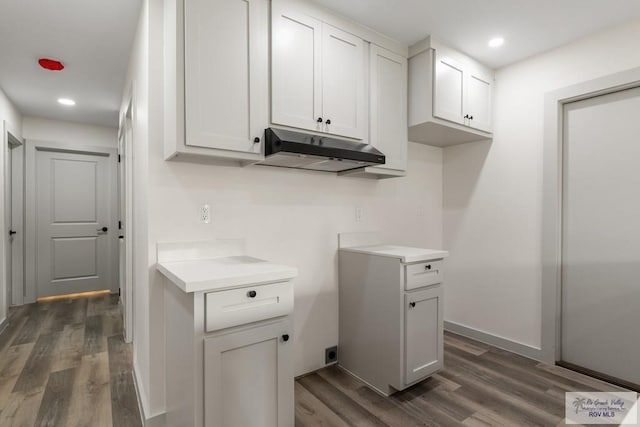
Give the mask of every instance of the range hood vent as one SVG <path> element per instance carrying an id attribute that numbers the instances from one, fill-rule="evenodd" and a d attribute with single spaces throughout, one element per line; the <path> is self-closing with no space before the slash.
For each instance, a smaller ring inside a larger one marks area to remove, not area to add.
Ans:
<path id="1" fill-rule="evenodd" d="M 385 164 L 385 155 L 369 144 L 347 141 L 335 138 L 308 134 L 281 129 L 269 128 L 265 130 L 265 160 L 256 164 L 281 167 L 332 172 L 338 172 L 362 168 L 368 166 Z"/>

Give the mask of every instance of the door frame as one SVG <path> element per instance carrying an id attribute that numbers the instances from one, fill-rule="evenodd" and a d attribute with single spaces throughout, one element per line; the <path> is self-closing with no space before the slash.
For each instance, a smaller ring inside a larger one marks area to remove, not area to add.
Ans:
<path id="1" fill-rule="evenodd" d="M 54 151 L 77 154 L 83 154 L 107 156 L 110 173 L 110 204 L 112 208 L 108 226 L 112 230 L 117 230 L 117 182 L 116 178 L 117 168 L 117 147 L 81 145 L 70 143 L 27 139 L 25 143 L 25 270 L 25 290 L 24 303 L 32 303 L 36 301 L 37 295 L 37 262 L 36 258 L 37 240 L 36 183 L 36 156 L 38 151 Z M 111 240 L 110 247 L 112 263 L 110 275 L 110 290 L 113 294 L 118 292 L 117 275 L 117 233 L 112 233 L 108 235 Z"/>
<path id="2" fill-rule="evenodd" d="M 133 228 L 133 148 L 134 142 L 135 114 L 134 83 L 132 83 L 124 110 L 119 122 L 118 137 L 118 154 L 123 161 L 119 163 L 119 167 L 117 171 L 119 178 L 120 168 L 124 167 L 125 195 L 124 222 L 125 226 L 124 233 L 125 262 L 124 271 L 124 283 L 118 283 L 124 294 L 126 303 L 123 312 L 124 340 L 128 343 L 133 342 L 133 299 L 134 295 L 133 284 L 133 267 L 134 263 L 133 240 L 134 233 Z M 118 207 L 117 215 L 120 216 L 120 204 L 122 200 L 120 193 L 120 185 L 118 185 L 117 193 Z M 119 250 L 120 243 L 118 240 L 118 262 L 120 262 Z M 121 139 L 123 148 L 121 153 Z M 118 274 L 120 269 L 120 265 L 118 265 Z"/>
<path id="3" fill-rule="evenodd" d="M 3 145 L 2 150 L 3 174 L 2 180 L 3 184 L 1 188 L 3 217 L 10 201 L 12 211 L 11 218 L 18 224 L 8 224 L 5 219 L 0 225 L 2 261 L 2 276 L 0 280 L 0 289 L 3 294 L 0 298 L 6 315 L 9 305 L 21 305 L 23 296 L 24 259 L 23 206 L 23 191 L 14 191 L 24 189 L 17 187 L 22 185 L 24 168 L 23 157 L 23 140 L 20 135 L 7 120 L 3 120 Z M 11 268 L 12 276 L 10 285 L 7 280 L 6 258 L 10 250 L 12 263 Z M 18 233 L 14 238 L 14 244 L 10 243 L 8 237 L 8 227 L 17 225 Z M 6 175 L 9 170 L 11 171 L 11 201 L 5 193 L 7 188 Z M 9 154 L 13 149 L 10 168 L 6 168 L 9 161 Z"/>
<path id="4" fill-rule="evenodd" d="M 640 67 L 638 67 L 553 91 L 545 94 L 543 166 L 542 236 L 541 255 L 542 266 L 541 301 L 542 316 L 541 345 L 541 360 L 553 364 L 561 360 L 561 310 L 562 306 L 561 293 L 562 239 L 563 162 L 564 105 L 573 102 L 624 90 L 640 87 Z"/>

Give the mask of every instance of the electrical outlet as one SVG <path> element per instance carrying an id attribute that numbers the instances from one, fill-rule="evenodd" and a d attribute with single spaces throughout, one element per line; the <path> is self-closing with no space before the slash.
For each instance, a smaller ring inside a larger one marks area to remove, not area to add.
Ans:
<path id="1" fill-rule="evenodd" d="M 363 217 L 363 209 L 360 207 L 356 207 L 355 210 L 355 218 L 356 222 L 361 222 Z"/>
<path id="2" fill-rule="evenodd" d="M 337 360 L 338 353 L 337 346 L 333 346 L 325 349 L 325 364 L 335 363 L 338 359 Z"/>
<path id="3" fill-rule="evenodd" d="M 209 224 L 210 222 L 210 206 L 207 204 L 201 206 L 200 211 L 200 218 L 201 222 L 205 224 Z"/>

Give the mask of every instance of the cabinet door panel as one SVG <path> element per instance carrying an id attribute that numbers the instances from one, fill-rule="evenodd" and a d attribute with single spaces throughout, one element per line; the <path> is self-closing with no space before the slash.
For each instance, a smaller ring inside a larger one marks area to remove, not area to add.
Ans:
<path id="1" fill-rule="evenodd" d="M 401 56 L 371 44 L 370 56 L 370 143 L 386 155 L 386 164 L 377 167 L 398 170 L 406 170 L 408 141 L 407 132 L 407 60 Z"/>
<path id="2" fill-rule="evenodd" d="M 272 20 L 272 122 L 278 124 L 316 131 L 323 131 L 323 126 L 316 121 L 322 114 L 321 73 L 321 37 L 322 27 L 320 22 L 308 16 L 282 12 L 274 5 Z"/>
<path id="3" fill-rule="evenodd" d="M 462 67 L 453 60 L 435 51 L 435 58 L 434 94 L 433 105 L 434 116 L 461 124 L 464 124 L 464 72 Z"/>
<path id="4" fill-rule="evenodd" d="M 185 131 L 186 145 L 259 153 L 261 145 L 253 143 L 254 137 L 260 137 L 268 123 L 268 32 L 269 2 L 265 0 L 189 0 L 185 5 Z"/>
<path id="5" fill-rule="evenodd" d="M 325 132 L 358 139 L 364 139 L 365 129 L 366 112 L 364 93 L 366 73 L 364 61 L 364 43 L 362 39 L 326 24 L 323 27 L 322 64 L 322 97 L 323 101 L 322 114 L 326 124 L 329 119 L 330 125 L 325 125 Z"/>
<path id="6" fill-rule="evenodd" d="M 231 333 L 206 338 L 204 343 L 205 389 L 205 427 L 234 427 L 239 426 L 268 427 L 293 426 L 294 396 L 294 377 L 291 357 L 292 341 L 284 342 L 281 335 L 292 333 L 289 321 L 285 320 Z"/>
<path id="7" fill-rule="evenodd" d="M 442 286 L 437 286 L 424 290 L 405 293 L 405 384 L 410 384 L 426 377 L 440 369 L 443 364 L 443 315 Z"/>
<path id="8" fill-rule="evenodd" d="M 491 82 L 489 78 L 480 75 L 479 73 L 469 72 L 467 75 L 467 94 L 466 96 L 467 104 L 465 112 L 474 118 L 467 121 L 468 125 L 473 128 L 489 132 L 491 128 Z"/>

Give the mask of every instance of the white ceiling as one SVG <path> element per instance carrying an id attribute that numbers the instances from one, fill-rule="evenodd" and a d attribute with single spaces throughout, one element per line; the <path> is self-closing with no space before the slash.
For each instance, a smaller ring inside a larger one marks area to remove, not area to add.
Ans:
<path id="1" fill-rule="evenodd" d="M 24 115 L 111 126 L 117 126 L 117 118 L 131 46 L 142 0 L 0 0 L 0 14 L 3 18 L 0 27 L 0 86 Z M 411 44 L 431 34 L 490 66 L 497 68 L 555 47 L 593 32 L 640 17 L 640 0 L 315 0 L 327 7 L 401 41 Z M 37 64 L 38 57 L 49 57 L 63 61 L 67 69 L 58 73 L 43 71 Z M 487 48 L 488 39 L 498 34 L 506 39 L 504 47 L 496 49 Z M 61 106 L 55 101 L 60 97 L 69 97 L 77 100 L 77 106 L 70 108 Z"/>
<path id="2" fill-rule="evenodd" d="M 24 115 L 117 127 L 118 114 L 130 52 L 142 0 L 0 0 L 0 14 L 2 21 L 0 28 L 0 86 L 15 105 Z M 61 60 L 67 68 L 59 73 L 42 70 L 37 63 L 39 57 L 48 57 Z M 59 97 L 73 98 L 78 104 L 74 107 L 63 107 L 56 102 Z"/>
<path id="3" fill-rule="evenodd" d="M 412 44 L 430 34 L 490 66 L 497 68 L 553 48 L 591 33 L 640 17 L 640 0 L 315 0 L 320 4 L 405 43 Z M 501 48 L 492 49 L 487 46 L 488 39 L 498 35 L 505 37 L 505 43 Z"/>

